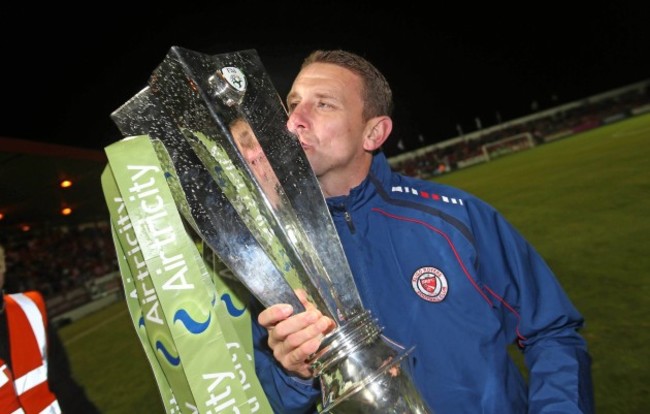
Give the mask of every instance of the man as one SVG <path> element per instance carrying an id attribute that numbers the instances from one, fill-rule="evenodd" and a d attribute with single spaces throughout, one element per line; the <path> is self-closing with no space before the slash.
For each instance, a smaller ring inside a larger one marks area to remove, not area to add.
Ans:
<path id="1" fill-rule="evenodd" d="M 87 397 L 84 390 L 73 378 L 66 352 L 54 328 L 48 325 L 44 298 L 37 292 L 33 291 L 15 294 L 5 294 L 3 289 L 6 270 L 4 248 L 0 246 L 0 320 L 0 413 L 49 414 L 74 414 L 78 413 L 91 414 L 100 412 Z"/>
<path id="2" fill-rule="evenodd" d="M 380 147 L 391 134 L 392 91 L 383 75 L 365 59 L 344 51 L 316 51 L 306 58 L 287 97 L 289 116 L 287 127 L 299 138 L 322 189 L 345 250 L 364 307 L 371 312 L 387 337 L 414 351 L 408 355 L 414 383 L 435 414 L 482 413 L 593 413 L 593 399 L 589 356 L 585 341 L 578 331 L 583 325 L 583 317 L 573 306 L 553 274 L 534 248 L 491 206 L 462 190 L 393 173 Z M 314 412 L 314 404 L 320 400 L 319 387 L 306 360 L 334 324 L 308 303 L 306 312 L 295 314 L 289 305 L 277 304 L 260 312 L 254 331 L 257 373 L 275 410 L 281 413 Z M 508 345 L 519 344 L 528 367 L 528 384 L 508 355 Z"/>

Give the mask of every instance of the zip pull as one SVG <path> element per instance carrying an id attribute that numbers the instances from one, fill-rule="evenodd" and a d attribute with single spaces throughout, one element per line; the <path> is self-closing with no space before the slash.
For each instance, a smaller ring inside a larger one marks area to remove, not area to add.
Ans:
<path id="1" fill-rule="evenodd" d="M 346 210 L 344 212 L 344 218 L 352 234 L 355 234 L 356 230 L 354 224 L 352 220 L 351 214 Z"/>

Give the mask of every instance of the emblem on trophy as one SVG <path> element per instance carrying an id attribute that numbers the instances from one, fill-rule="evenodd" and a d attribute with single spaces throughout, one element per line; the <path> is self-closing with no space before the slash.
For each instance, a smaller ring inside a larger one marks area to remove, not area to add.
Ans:
<path id="1" fill-rule="evenodd" d="M 361 303 L 352 274 L 317 180 L 297 139 L 286 128 L 287 114 L 256 52 L 251 50 L 215 55 L 207 55 L 173 46 L 164 60 L 153 73 L 147 86 L 111 115 L 124 136 L 147 135 L 155 142 L 159 157 L 177 184 L 172 190 L 175 204 L 190 227 L 247 289 L 265 306 L 281 303 L 290 303 L 296 312 L 305 310 L 294 291 L 301 288 L 319 310 L 337 323 L 335 329 L 324 338 L 319 349 L 310 359 L 315 374 L 320 380 L 322 391 L 322 412 L 343 413 L 430 413 L 408 375 L 408 350 L 396 346 L 382 335 L 382 329 Z"/>

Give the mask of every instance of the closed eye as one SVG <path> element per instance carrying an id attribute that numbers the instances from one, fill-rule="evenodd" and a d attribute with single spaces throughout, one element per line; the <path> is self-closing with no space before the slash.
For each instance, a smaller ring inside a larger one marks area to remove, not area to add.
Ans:
<path id="1" fill-rule="evenodd" d="M 287 109 L 289 113 L 293 112 L 294 110 L 297 106 L 299 102 L 295 101 L 291 102 L 287 102 Z"/>

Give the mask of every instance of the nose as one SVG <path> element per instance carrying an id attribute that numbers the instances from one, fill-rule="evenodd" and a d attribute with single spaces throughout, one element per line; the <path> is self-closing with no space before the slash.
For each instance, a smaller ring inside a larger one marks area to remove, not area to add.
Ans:
<path id="1" fill-rule="evenodd" d="M 307 119 L 306 121 L 305 111 L 301 105 L 298 105 L 289 112 L 289 116 L 287 122 L 287 129 L 292 133 L 296 134 L 307 126 Z"/>

